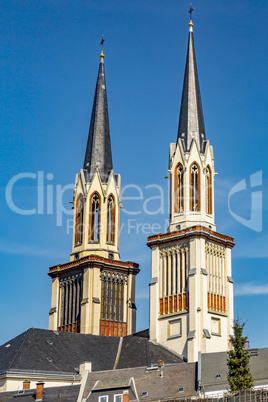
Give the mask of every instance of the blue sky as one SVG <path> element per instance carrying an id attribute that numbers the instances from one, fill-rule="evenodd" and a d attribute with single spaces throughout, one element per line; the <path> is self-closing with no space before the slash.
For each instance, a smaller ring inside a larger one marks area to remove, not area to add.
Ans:
<path id="1" fill-rule="evenodd" d="M 167 174 L 169 143 L 176 139 L 188 35 L 188 2 L 182 1 L 72 0 L 1 0 L 0 27 L 0 142 L 1 173 L 0 177 L 1 261 L 0 310 L 1 324 L 0 345 L 30 327 L 47 328 L 50 303 L 51 280 L 47 275 L 49 266 L 69 261 L 73 234 L 67 229 L 72 215 L 63 214 L 61 223 L 56 208 L 56 194 L 59 202 L 60 189 L 67 187 L 63 197 L 64 208 L 71 213 L 70 203 L 75 175 L 82 168 L 98 68 L 101 34 L 106 38 L 104 51 L 114 171 L 121 174 L 123 187 L 132 184 L 142 189 L 141 200 L 125 200 L 121 216 L 120 252 L 122 260 L 134 260 L 140 264 L 141 271 L 137 279 L 137 330 L 148 328 L 148 286 L 150 275 L 150 250 L 145 246 L 148 234 L 145 224 L 160 224 L 161 232 L 165 232 L 168 215 Z M 216 172 L 215 201 L 217 231 L 234 237 L 236 245 L 233 251 L 233 276 L 235 283 L 235 309 L 247 324 L 245 330 L 252 347 L 267 347 L 268 260 L 267 199 L 267 70 L 268 6 L 266 1 L 240 0 L 196 0 L 193 20 L 196 53 L 207 137 L 214 148 Z M 14 176 L 25 172 L 30 175 L 15 184 L 12 194 L 14 204 L 23 210 L 39 209 L 31 215 L 21 215 L 11 209 L 6 200 L 6 189 Z M 247 189 L 232 195 L 228 209 L 228 196 L 234 185 L 244 180 Z M 257 172 L 262 172 L 262 184 L 250 189 L 250 176 Z M 159 212 L 159 200 L 147 200 L 160 194 L 156 186 L 162 188 L 165 195 L 164 207 Z M 37 175 L 39 179 L 39 192 L 44 177 L 44 213 L 39 199 Z M 254 218 L 250 223 L 252 190 L 256 192 L 253 204 Z M 125 189 L 125 196 L 138 195 L 137 190 Z M 47 195 L 50 191 L 54 197 L 48 208 Z M 126 211 L 141 212 L 130 216 Z"/>

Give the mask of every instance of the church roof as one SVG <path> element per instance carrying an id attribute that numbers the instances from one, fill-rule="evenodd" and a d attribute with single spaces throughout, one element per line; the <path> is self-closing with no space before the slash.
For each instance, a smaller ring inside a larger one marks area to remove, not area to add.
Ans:
<path id="1" fill-rule="evenodd" d="M 108 112 L 108 111 L 105 76 L 104 67 L 104 56 L 102 52 L 100 56 L 100 61 L 97 81 L 94 99 L 92 112 L 87 145 L 84 164 L 84 168 L 86 171 L 87 182 L 91 180 L 97 168 L 98 168 L 102 181 L 106 184 L 110 172 L 113 168 L 112 159 Z"/>
<path id="2" fill-rule="evenodd" d="M 117 369 L 135 367 L 146 366 L 152 364 L 156 364 L 158 360 L 163 360 L 167 363 L 179 363 L 184 361 L 179 356 L 169 351 L 160 345 L 150 341 L 148 334 L 139 333 L 122 338 L 100 336 L 88 334 L 83 334 L 60 332 L 49 330 L 31 328 L 0 347 L 0 374 L 9 371 L 15 370 L 21 372 L 28 371 L 78 374 L 77 370 L 80 364 L 86 361 L 92 362 L 92 370 L 97 371 Z"/>
<path id="3" fill-rule="evenodd" d="M 189 26 L 190 27 L 186 63 L 182 95 L 177 142 L 180 137 L 185 151 L 189 151 L 193 138 L 195 138 L 200 152 L 204 154 L 206 137 L 201 98 L 198 75 L 197 67 L 194 44 L 193 31 L 192 29 L 193 25 L 191 20 Z"/>

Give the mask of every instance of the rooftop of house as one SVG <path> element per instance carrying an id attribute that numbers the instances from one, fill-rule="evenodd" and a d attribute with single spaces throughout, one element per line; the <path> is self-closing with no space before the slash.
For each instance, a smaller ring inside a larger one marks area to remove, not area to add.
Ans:
<path id="1" fill-rule="evenodd" d="M 149 339 L 148 331 L 144 331 L 139 333 L 122 338 L 99 336 L 88 334 L 84 334 L 61 332 L 49 330 L 31 328 L 6 343 L 0 347 L 0 374 L 9 371 L 17 370 L 16 372 L 32 371 L 37 372 L 64 373 L 74 375 L 79 374 L 79 365 L 86 361 L 92 363 L 92 371 L 98 371 L 147 366 L 162 360 L 167 363 L 183 363 L 182 358 L 160 345 L 153 342 Z"/>
<path id="2" fill-rule="evenodd" d="M 69 385 L 71 386 L 57 387 L 53 387 L 45 388 L 43 396 L 43 402 L 57 402 L 55 401 L 73 402 L 77 401 L 78 396 L 80 388 L 80 385 Z M 0 393 L 0 401 L 10 401 L 15 399 L 13 398 L 19 398 L 19 401 L 24 402 L 32 402 L 36 400 L 36 389 L 28 389 L 23 391 L 25 392 L 19 391 L 12 391 Z"/>
<path id="3" fill-rule="evenodd" d="M 138 367 L 118 370 L 89 373 L 82 399 L 89 401 L 93 400 L 92 392 L 100 396 L 112 390 L 117 393 L 119 393 L 127 388 L 132 390 L 134 399 L 143 399 L 145 396 L 147 401 L 163 400 L 167 398 L 170 399 L 184 398 L 197 395 L 197 391 L 195 363 L 185 363 L 179 364 L 177 363 L 169 364 L 165 364 L 145 367 Z"/>
<path id="4" fill-rule="evenodd" d="M 227 377 L 228 369 L 227 364 L 228 352 L 219 352 L 215 353 L 206 353 L 201 355 L 201 385 L 205 390 L 208 388 L 229 388 L 228 383 Z M 255 385 L 261 384 L 263 382 L 267 383 L 268 377 L 268 348 L 263 348 L 261 349 L 249 349 L 249 353 L 250 357 L 249 362 L 252 375 L 254 379 Z"/>

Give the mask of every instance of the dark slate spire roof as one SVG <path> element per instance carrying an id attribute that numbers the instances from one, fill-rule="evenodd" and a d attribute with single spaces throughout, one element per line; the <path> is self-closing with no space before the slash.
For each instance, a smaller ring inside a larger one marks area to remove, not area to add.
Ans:
<path id="1" fill-rule="evenodd" d="M 87 172 L 87 181 L 91 180 L 97 168 L 98 168 L 103 183 L 107 182 L 110 171 L 113 169 L 112 160 L 111 146 L 109 124 L 107 100 L 104 67 L 104 56 L 102 51 L 100 58 L 100 62 L 93 106 L 89 131 L 87 147 L 85 156 L 84 167 L 83 167 Z"/>
<path id="2" fill-rule="evenodd" d="M 189 34 L 188 47 L 185 71 L 183 88 L 178 133 L 178 140 L 180 137 L 183 141 L 184 150 L 189 151 L 193 137 L 195 138 L 199 149 L 202 154 L 204 151 L 206 138 L 200 91 L 194 45 L 193 33 L 192 29 L 193 25 L 191 20 L 189 26 L 190 27 Z"/>

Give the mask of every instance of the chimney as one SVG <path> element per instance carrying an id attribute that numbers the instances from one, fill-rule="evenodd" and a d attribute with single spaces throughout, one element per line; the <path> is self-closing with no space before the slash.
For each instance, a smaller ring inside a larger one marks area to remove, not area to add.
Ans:
<path id="1" fill-rule="evenodd" d="M 80 364 L 79 368 L 79 372 L 82 377 L 84 376 L 85 371 L 91 372 L 92 370 L 92 362 L 84 362 Z"/>
<path id="2" fill-rule="evenodd" d="M 129 402 L 129 391 L 127 390 L 125 391 L 123 391 L 123 401 L 121 402 Z"/>
<path id="3" fill-rule="evenodd" d="M 36 383 L 36 401 L 43 401 L 43 394 L 44 386 L 44 382 L 40 381 Z"/>
<path id="4" fill-rule="evenodd" d="M 23 390 L 28 389 L 30 389 L 30 381 L 28 380 L 24 380 L 23 383 Z"/>

